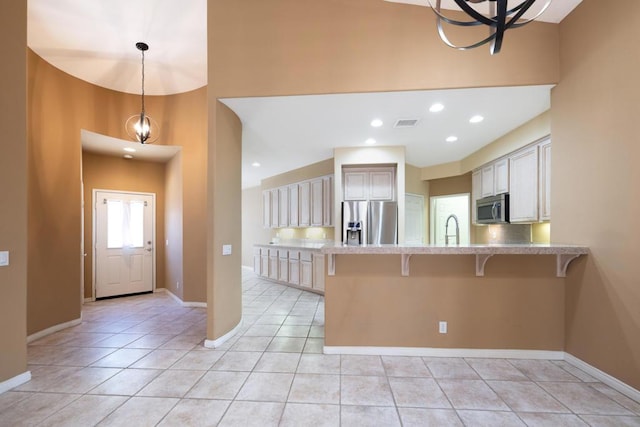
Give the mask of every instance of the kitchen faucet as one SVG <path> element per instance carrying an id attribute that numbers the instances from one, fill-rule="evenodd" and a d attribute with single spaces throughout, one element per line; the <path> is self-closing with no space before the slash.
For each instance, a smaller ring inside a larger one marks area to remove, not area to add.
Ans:
<path id="1" fill-rule="evenodd" d="M 449 219 L 453 219 L 455 223 L 455 230 L 456 244 L 458 245 L 460 244 L 459 223 L 457 216 L 455 214 L 451 214 L 447 219 L 445 225 L 445 245 L 449 245 L 449 239 L 450 235 L 448 233 L 448 229 Z"/>

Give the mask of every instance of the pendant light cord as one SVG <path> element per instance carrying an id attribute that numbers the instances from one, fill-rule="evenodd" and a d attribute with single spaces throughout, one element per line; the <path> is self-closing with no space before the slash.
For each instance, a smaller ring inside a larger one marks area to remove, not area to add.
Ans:
<path id="1" fill-rule="evenodd" d="M 145 54 L 145 50 L 141 50 L 142 54 L 142 87 L 141 96 L 142 112 L 143 116 L 145 112 L 144 93 L 145 94 L 144 90 L 145 84 L 145 60 L 144 62 L 145 57 L 144 52 Z"/>

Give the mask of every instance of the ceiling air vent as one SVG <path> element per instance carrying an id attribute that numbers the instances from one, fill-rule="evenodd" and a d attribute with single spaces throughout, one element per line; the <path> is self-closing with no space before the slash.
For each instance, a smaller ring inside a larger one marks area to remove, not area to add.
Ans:
<path id="1" fill-rule="evenodd" d="M 408 128 L 415 127 L 419 121 L 419 119 L 400 119 L 395 122 L 394 127 L 395 128 Z"/>

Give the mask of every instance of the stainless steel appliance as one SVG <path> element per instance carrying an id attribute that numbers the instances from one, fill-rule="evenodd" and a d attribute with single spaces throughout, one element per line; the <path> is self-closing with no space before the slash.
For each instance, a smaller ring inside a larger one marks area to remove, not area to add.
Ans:
<path id="1" fill-rule="evenodd" d="M 500 224 L 509 222 L 509 194 L 505 193 L 500 195 L 487 197 L 477 200 L 476 205 L 476 220 L 478 224 Z"/>
<path id="2" fill-rule="evenodd" d="M 352 221 L 348 223 L 346 234 L 346 243 L 349 245 L 362 245 L 362 225 L 360 221 Z"/>
<path id="3" fill-rule="evenodd" d="M 356 244 L 356 234 L 360 235 L 359 242 L 369 244 L 396 244 L 398 240 L 398 215 L 397 202 L 381 201 L 346 201 L 342 203 L 342 242 L 346 244 Z M 356 230 L 359 223 L 359 233 Z"/>

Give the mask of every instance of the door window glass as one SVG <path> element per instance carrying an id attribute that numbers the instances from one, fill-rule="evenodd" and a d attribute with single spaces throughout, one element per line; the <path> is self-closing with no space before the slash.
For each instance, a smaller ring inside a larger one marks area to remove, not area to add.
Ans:
<path id="1" fill-rule="evenodd" d="M 144 247 L 144 202 L 137 200 L 132 201 L 112 200 L 107 200 L 107 248 L 112 249 L 119 249 L 124 247 L 131 248 L 140 248 Z"/>
<path id="2" fill-rule="evenodd" d="M 123 247 L 123 230 L 124 216 L 123 201 L 119 200 L 107 200 L 107 248 L 111 249 Z"/>

